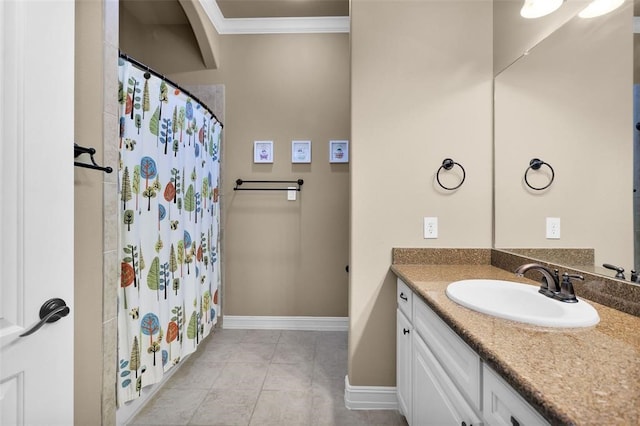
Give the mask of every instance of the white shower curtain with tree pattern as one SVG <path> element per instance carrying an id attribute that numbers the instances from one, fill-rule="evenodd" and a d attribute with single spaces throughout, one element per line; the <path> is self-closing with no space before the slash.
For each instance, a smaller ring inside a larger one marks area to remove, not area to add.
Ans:
<path id="1" fill-rule="evenodd" d="M 178 88 L 123 58 L 119 60 L 120 142 L 119 189 L 120 199 L 120 247 L 121 275 L 118 302 L 118 404 L 138 398 L 142 388 L 160 381 L 164 373 L 188 354 L 194 352 L 199 343 L 211 330 L 217 319 L 220 278 L 219 257 L 219 151 L 222 125 L 208 110 Z"/>

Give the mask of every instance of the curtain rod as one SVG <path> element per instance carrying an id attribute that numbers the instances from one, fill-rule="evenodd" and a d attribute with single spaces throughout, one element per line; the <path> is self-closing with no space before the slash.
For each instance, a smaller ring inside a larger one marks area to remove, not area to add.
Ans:
<path id="1" fill-rule="evenodd" d="M 223 123 L 222 123 L 209 107 L 197 97 L 190 92 L 174 82 L 162 74 L 124 53 L 119 50 L 119 57 L 124 59 L 130 62 L 134 65 L 143 70 L 147 71 L 152 74 L 170 84 L 183 92 L 200 104 L 211 114 L 222 127 L 224 127 Z"/>

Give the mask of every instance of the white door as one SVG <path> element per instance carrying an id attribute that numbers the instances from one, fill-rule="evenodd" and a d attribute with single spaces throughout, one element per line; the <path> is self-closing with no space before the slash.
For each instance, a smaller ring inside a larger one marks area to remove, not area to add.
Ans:
<path id="1" fill-rule="evenodd" d="M 74 2 L 70 0 L 0 0 L 0 153 L 0 337 L 0 425 L 73 425 L 73 193 L 74 35 Z M 71 313 L 55 322 L 46 323 L 37 332 L 25 337 L 19 337 L 40 320 L 39 311 L 44 302 L 54 298 L 64 299 Z"/>

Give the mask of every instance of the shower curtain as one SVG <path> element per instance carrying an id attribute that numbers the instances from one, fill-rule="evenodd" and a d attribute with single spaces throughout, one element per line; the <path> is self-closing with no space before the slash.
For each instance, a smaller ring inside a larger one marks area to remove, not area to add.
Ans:
<path id="1" fill-rule="evenodd" d="M 194 350 L 216 323 L 218 312 L 218 291 L 221 279 L 218 253 L 220 216 L 218 197 L 219 171 L 219 151 L 222 126 L 211 112 L 180 89 L 121 57 L 119 62 L 120 148 L 119 181 L 120 206 L 119 219 L 121 228 L 119 242 L 121 269 L 118 303 L 118 404 L 137 398 L 143 387 L 159 382 L 165 372 Z"/>

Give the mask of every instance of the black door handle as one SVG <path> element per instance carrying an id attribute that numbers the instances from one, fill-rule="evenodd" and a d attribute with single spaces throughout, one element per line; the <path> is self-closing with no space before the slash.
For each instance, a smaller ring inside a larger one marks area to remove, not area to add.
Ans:
<path id="1" fill-rule="evenodd" d="M 68 315 L 70 310 L 63 299 L 58 298 L 54 298 L 47 301 L 41 306 L 39 314 L 40 321 L 34 325 L 28 330 L 21 334 L 20 337 L 29 336 L 37 331 L 46 323 L 52 323 L 58 321 L 59 319 Z"/>

